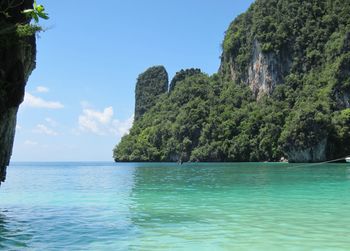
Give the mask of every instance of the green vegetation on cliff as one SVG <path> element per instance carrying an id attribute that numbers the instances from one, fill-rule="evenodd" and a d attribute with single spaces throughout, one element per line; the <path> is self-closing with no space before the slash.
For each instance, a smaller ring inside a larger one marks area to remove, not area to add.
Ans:
<path id="1" fill-rule="evenodd" d="M 176 73 L 170 84 L 169 91 L 170 92 L 174 89 L 177 83 L 183 80 L 188 77 L 195 75 L 197 75 L 201 73 L 201 71 L 200 69 L 196 69 L 193 68 L 184 70 L 183 69 Z"/>
<path id="2" fill-rule="evenodd" d="M 114 150 L 115 161 L 273 161 L 285 157 L 294 162 L 311 162 L 340 157 L 350 153 L 350 1 L 319 0 L 315 1 L 285 0 L 257 0 L 248 10 L 233 21 L 226 33 L 224 41 L 221 66 L 218 74 L 209 77 L 197 70 L 180 71 L 171 82 L 170 92 L 162 94 L 154 105 L 149 105 L 142 118 L 136 120 L 129 134 L 123 137 L 120 143 Z"/>
<path id="3" fill-rule="evenodd" d="M 153 106 L 155 105 L 158 100 L 159 96 L 164 93 L 168 91 L 168 75 L 165 68 L 162 66 L 155 66 L 148 69 L 138 77 L 135 92 L 135 120 L 137 120 L 146 112 Z"/>

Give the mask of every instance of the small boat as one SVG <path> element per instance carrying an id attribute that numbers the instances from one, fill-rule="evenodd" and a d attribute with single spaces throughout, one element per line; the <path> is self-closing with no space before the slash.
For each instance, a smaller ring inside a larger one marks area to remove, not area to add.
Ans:
<path id="1" fill-rule="evenodd" d="M 346 162 L 350 163 L 350 157 L 347 157 L 345 158 Z"/>

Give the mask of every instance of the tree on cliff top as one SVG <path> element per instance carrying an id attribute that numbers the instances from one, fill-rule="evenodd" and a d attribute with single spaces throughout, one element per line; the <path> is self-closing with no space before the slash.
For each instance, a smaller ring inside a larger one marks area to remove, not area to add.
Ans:
<path id="1" fill-rule="evenodd" d="M 201 70 L 199 69 L 192 68 L 190 69 L 183 70 L 183 69 L 176 73 L 174 77 L 171 81 L 169 91 L 171 92 L 175 87 L 177 82 L 179 82 L 183 80 L 188 77 L 202 73 L 201 72 Z"/>
<path id="2" fill-rule="evenodd" d="M 0 36 L 11 34 L 15 34 L 20 37 L 26 36 L 30 36 L 34 34 L 39 31 L 43 31 L 42 27 L 38 25 L 40 19 L 49 19 L 49 15 L 45 12 L 45 8 L 42 4 L 37 4 L 35 0 L 33 3 L 22 0 L 9 0 L 0 2 Z M 31 23 L 32 20 L 34 20 L 35 24 Z"/>

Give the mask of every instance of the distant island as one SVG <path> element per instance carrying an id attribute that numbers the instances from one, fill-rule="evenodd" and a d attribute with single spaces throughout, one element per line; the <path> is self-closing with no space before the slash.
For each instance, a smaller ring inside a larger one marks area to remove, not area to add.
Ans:
<path id="1" fill-rule="evenodd" d="M 337 1 L 257 0 L 248 10 L 233 21 L 226 32 L 222 46 L 221 65 L 217 74 L 209 76 L 198 69 L 180 70 L 171 81 L 169 87 L 168 74 L 163 66 L 151 67 L 138 77 L 136 89 L 135 121 L 130 131 L 114 149 L 114 161 L 140 162 L 145 161 L 209 161 L 277 161 L 287 159 L 291 162 L 319 162 L 344 156 L 350 153 L 350 1 Z"/>

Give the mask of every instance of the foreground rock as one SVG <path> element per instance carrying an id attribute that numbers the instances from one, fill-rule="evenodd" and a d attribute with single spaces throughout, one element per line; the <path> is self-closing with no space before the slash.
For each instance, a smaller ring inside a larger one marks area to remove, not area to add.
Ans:
<path id="1" fill-rule="evenodd" d="M 22 10 L 32 8 L 33 4 L 33 0 L 18 0 L 13 2 L 11 6 L 17 6 L 8 10 L 10 18 L 0 14 L 0 27 L 2 27 L 0 31 L 0 184 L 6 179 L 6 169 L 9 164 L 14 140 L 18 107 L 22 103 L 24 96 L 25 86 L 29 76 L 35 67 L 36 50 L 35 35 L 20 37 L 12 27 L 19 23 L 24 24 L 29 22 L 21 13 Z"/>

